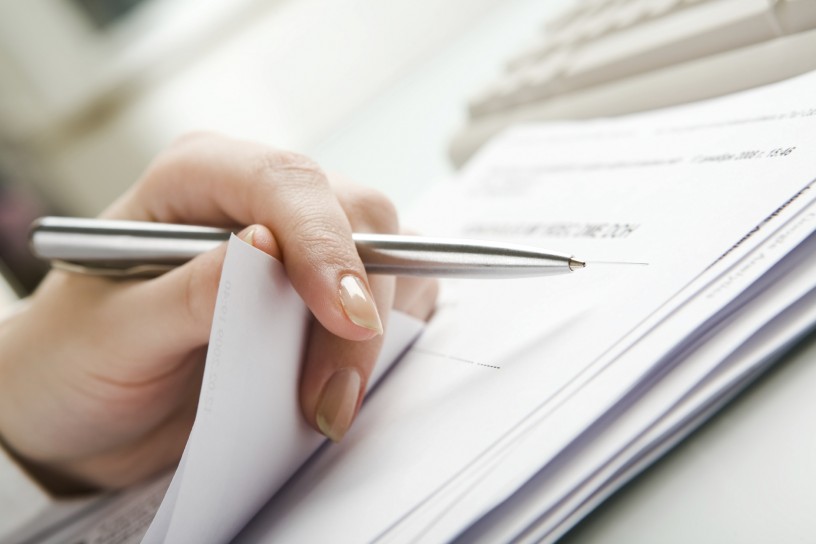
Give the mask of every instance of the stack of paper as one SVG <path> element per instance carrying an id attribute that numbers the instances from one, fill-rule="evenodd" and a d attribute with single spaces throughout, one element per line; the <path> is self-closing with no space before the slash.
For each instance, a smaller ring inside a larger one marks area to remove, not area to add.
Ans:
<path id="1" fill-rule="evenodd" d="M 326 451 L 262 512 L 244 534 L 248 541 L 260 536 L 302 538 L 347 534 L 350 540 L 449 540 L 476 524 L 465 536 L 493 541 L 519 535 L 555 537 L 605 493 L 671 440 L 814 323 L 811 289 L 816 279 L 809 239 L 816 221 L 810 184 L 816 174 L 815 78 L 811 75 L 788 84 L 698 106 L 621 120 L 519 129 L 496 142 L 467 169 L 461 179 L 428 198 L 419 217 L 432 233 L 513 239 L 571 253 L 590 262 L 587 269 L 571 276 L 511 282 L 463 282 L 450 287 L 430 328 L 369 402 L 348 444 Z M 599 261 L 647 262 L 645 266 L 592 265 Z"/>
<path id="2" fill-rule="evenodd" d="M 412 219 L 429 233 L 513 240 L 569 253 L 589 262 L 586 269 L 568 276 L 523 280 L 463 281 L 446 284 L 439 310 L 422 336 L 372 396 L 347 440 L 320 453 L 255 518 L 238 539 L 243 542 L 372 541 L 522 540 L 555 539 L 612 490 L 670 445 L 816 323 L 816 254 L 812 234 L 816 225 L 816 100 L 816 74 L 779 85 L 698 105 L 623 119 L 519 128 L 497 139 L 452 183 L 429 196 Z"/>
<path id="3" fill-rule="evenodd" d="M 237 542 L 404 542 L 554 540 L 616 488 L 677 441 L 816 324 L 816 190 L 816 73 L 781 84 L 697 105 L 620 119 L 516 128 L 495 140 L 452 182 L 428 196 L 411 221 L 429 234 L 510 240 L 539 246 L 587 260 L 587 268 L 564 276 L 516 280 L 464 280 L 445 283 L 437 313 L 419 338 L 369 397 L 354 427 L 341 444 L 324 446 L 302 466 L 319 442 L 300 421 L 290 374 L 278 384 L 250 379 L 224 386 L 223 376 L 235 364 L 248 376 L 246 345 L 270 331 L 235 299 L 236 285 L 255 279 L 249 259 L 230 269 L 236 253 L 231 247 L 213 333 L 199 417 L 180 470 L 150 535 L 154 541 L 218 542 L 238 534 Z M 273 427 L 271 440 L 232 439 L 205 430 L 215 420 L 226 420 L 246 437 Z M 274 415 L 252 408 L 257 395 L 281 395 L 287 401 Z M 296 370 L 300 333 L 281 335 L 282 348 Z M 242 339 L 220 341 L 218 323 L 240 320 Z"/>

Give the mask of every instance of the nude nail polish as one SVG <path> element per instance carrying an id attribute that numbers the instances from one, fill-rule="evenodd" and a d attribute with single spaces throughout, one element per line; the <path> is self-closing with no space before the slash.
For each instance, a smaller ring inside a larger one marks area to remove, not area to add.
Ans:
<path id="1" fill-rule="evenodd" d="M 378 334 L 383 334 L 383 326 L 373 299 L 367 288 L 363 283 L 361 279 L 354 275 L 346 275 L 341 278 L 339 291 L 341 303 L 345 313 L 352 322 L 357 325 L 376 332 Z"/>
<path id="2" fill-rule="evenodd" d="M 253 242 L 254 242 L 255 227 L 251 228 L 246 232 L 241 235 L 242 240 L 248 244 L 254 246 Z"/>
<path id="3" fill-rule="evenodd" d="M 354 418 L 359 400 L 361 385 L 361 376 L 355 368 L 347 367 L 336 371 L 329 379 L 325 385 L 318 403 L 316 418 L 317 426 L 323 434 L 335 442 L 339 442 L 349 429 Z"/>

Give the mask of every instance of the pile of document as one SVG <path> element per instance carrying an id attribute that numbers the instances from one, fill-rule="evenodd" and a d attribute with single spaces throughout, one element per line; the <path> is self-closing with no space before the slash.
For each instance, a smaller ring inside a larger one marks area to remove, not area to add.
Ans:
<path id="1" fill-rule="evenodd" d="M 426 234 L 503 240 L 539 246 L 587 261 L 587 268 L 556 277 L 509 280 L 460 280 L 445 282 L 437 313 L 414 342 L 419 325 L 401 317 L 392 325 L 384 364 L 397 360 L 370 394 L 354 426 L 341 444 L 327 444 L 301 421 L 296 399 L 297 365 L 306 314 L 276 264 L 236 240 L 231 243 L 215 318 L 199 413 L 187 450 L 146 540 L 154 542 L 337 542 L 554 541 L 623 483 L 663 453 L 816 326 L 816 73 L 776 85 L 695 105 L 612 120 L 517 127 L 494 140 L 454 180 L 427 196 L 408 222 Z M 272 296 L 281 300 L 276 313 L 252 301 Z M 247 289 L 265 283 L 261 298 Z"/>

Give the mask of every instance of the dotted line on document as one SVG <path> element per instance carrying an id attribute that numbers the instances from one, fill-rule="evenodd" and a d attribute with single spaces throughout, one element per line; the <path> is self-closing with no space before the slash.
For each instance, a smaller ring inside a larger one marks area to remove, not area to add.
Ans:
<path id="1" fill-rule="evenodd" d="M 423 354 L 464 363 L 477 366 L 488 368 L 495 370 L 501 370 L 500 366 L 493 365 L 479 362 L 468 359 L 447 354 L 419 348 L 414 348 L 412 351 Z"/>

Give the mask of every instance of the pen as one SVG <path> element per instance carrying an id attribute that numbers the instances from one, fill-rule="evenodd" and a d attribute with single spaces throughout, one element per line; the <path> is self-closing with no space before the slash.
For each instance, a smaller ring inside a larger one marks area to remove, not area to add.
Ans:
<path id="1" fill-rule="evenodd" d="M 87 274 L 126 277 L 159 275 L 228 240 L 233 231 L 211 227 L 144 222 L 58 217 L 43 217 L 33 223 L 30 232 L 30 245 L 35 257 L 51 261 L 52 266 Z M 545 276 L 571 272 L 584 267 L 586 263 L 571 256 L 548 252 L 535 247 L 478 240 L 383 234 L 354 233 L 353 240 L 368 273 L 444 277 L 499 278 Z"/>

